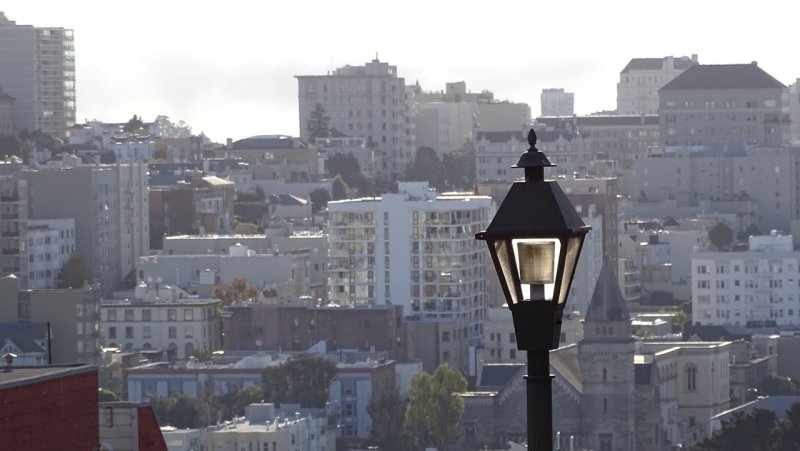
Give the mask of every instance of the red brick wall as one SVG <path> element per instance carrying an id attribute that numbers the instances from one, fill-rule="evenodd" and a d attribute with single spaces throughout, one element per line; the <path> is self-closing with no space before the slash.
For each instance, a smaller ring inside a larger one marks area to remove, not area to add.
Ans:
<path id="1" fill-rule="evenodd" d="M 139 447 L 140 450 L 155 451 L 167 451 L 166 444 L 151 405 L 138 407 Z"/>
<path id="2" fill-rule="evenodd" d="M 98 384 L 96 370 L 81 373 L 0 390 L 0 447 L 4 450 L 95 450 L 99 443 L 98 404 Z"/>

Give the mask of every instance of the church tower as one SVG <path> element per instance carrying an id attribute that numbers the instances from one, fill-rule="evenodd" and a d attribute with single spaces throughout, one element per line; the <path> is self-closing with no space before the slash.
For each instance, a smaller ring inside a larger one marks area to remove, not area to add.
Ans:
<path id="1" fill-rule="evenodd" d="M 584 322 L 584 337 L 578 349 L 583 388 L 581 400 L 581 414 L 583 425 L 582 447 L 599 451 L 634 451 L 635 382 L 635 370 L 634 361 L 635 347 L 628 309 L 618 284 L 618 280 L 609 259 L 605 259 Z"/>

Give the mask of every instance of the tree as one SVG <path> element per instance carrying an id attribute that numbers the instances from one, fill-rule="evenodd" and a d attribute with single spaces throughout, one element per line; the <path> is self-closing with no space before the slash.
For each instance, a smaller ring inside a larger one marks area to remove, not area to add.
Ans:
<path id="1" fill-rule="evenodd" d="M 331 198 L 329 193 L 327 189 L 321 188 L 317 188 L 311 192 L 309 196 L 312 204 L 312 213 L 315 213 L 327 207 L 327 203 L 329 202 Z"/>
<path id="2" fill-rule="evenodd" d="M 98 388 L 98 402 L 113 402 L 120 401 L 119 397 L 116 393 L 111 390 L 104 388 Z"/>
<path id="3" fill-rule="evenodd" d="M 417 374 L 411 380 L 409 390 L 409 402 L 405 418 L 405 430 L 416 449 L 432 446 L 440 449 L 443 445 L 454 442 L 458 435 L 460 420 L 464 410 L 464 400 L 455 394 L 465 392 L 467 388 L 467 381 L 459 371 L 446 365 L 440 365 L 432 376 L 426 373 Z"/>
<path id="4" fill-rule="evenodd" d="M 733 234 L 731 229 L 725 222 L 720 220 L 714 223 L 708 230 L 708 239 L 719 251 L 726 250 L 733 240 Z"/>
<path id="5" fill-rule="evenodd" d="M 123 128 L 125 132 L 131 133 L 137 130 L 144 128 L 144 123 L 141 118 L 134 114 L 132 118 L 125 124 Z"/>
<path id="6" fill-rule="evenodd" d="M 682 333 L 684 325 L 689 319 L 687 315 L 682 311 L 678 311 L 672 318 L 671 324 L 672 332 L 675 333 Z"/>
<path id="7" fill-rule="evenodd" d="M 327 173 L 332 176 L 339 175 L 346 184 L 350 187 L 356 188 L 360 194 L 364 194 L 368 192 L 370 188 L 370 184 L 366 178 L 361 172 L 357 159 L 351 154 L 337 153 L 328 157 L 327 164 Z"/>
<path id="8" fill-rule="evenodd" d="M 472 143 L 468 140 L 458 149 L 451 153 L 445 155 L 442 159 L 442 169 L 444 173 L 444 181 L 447 189 L 471 189 L 475 183 L 475 152 Z"/>
<path id="9" fill-rule="evenodd" d="M 263 388 L 259 385 L 252 385 L 235 391 L 230 391 L 224 395 L 215 397 L 214 402 L 221 414 L 221 419 L 226 421 L 238 416 L 243 416 L 245 413 L 245 407 L 251 404 L 263 401 Z"/>
<path id="10" fill-rule="evenodd" d="M 169 398 L 157 397 L 151 399 L 153 410 L 160 426 L 165 426 L 170 425 L 180 429 L 195 428 L 200 428 L 209 424 L 209 413 L 207 404 L 198 398 L 193 396 L 187 395 L 179 392 L 170 396 Z"/>
<path id="11" fill-rule="evenodd" d="M 434 149 L 422 146 L 418 149 L 413 160 L 409 165 L 406 172 L 405 180 L 410 181 L 428 181 L 431 187 L 440 188 L 444 187 L 445 181 L 445 172 L 441 161 L 438 155 Z"/>
<path id="12" fill-rule="evenodd" d="M 774 439 L 774 432 L 778 430 L 779 422 L 775 414 L 771 411 L 761 409 L 757 409 L 747 415 L 740 413 L 734 414 L 732 419 L 723 423 L 720 431 L 712 437 L 706 439 L 696 446 L 693 451 L 738 451 L 742 450 L 757 451 L 772 451 L 780 448 L 780 443 Z M 772 437 L 765 441 L 764 437 Z"/>
<path id="13" fill-rule="evenodd" d="M 57 288 L 81 288 L 91 277 L 89 269 L 83 257 L 76 253 L 73 253 L 60 270 L 57 276 L 56 285 Z"/>
<path id="14" fill-rule="evenodd" d="M 214 290 L 214 296 L 222 301 L 224 305 L 229 305 L 249 300 L 257 300 L 260 294 L 258 289 L 251 284 L 244 278 L 233 278 L 227 286 L 217 285 Z"/>
<path id="15" fill-rule="evenodd" d="M 329 123 L 330 119 L 327 115 L 324 107 L 320 103 L 316 103 L 314 110 L 312 110 L 307 121 L 306 128 L 310 137 L 315 138 L 327 138 L 330 131 L 330 127 Z"/>
<path id="16" fill-rule="evenodd" d="M 333 181 L 332 187 L 333 195 L 333 200 L 341 200 L 347 198 L 348 185 L 344 181 L 340 175 L 336 175 Z"/>
<path id="17" fill-rule="evenodd" d="M 404 431 L 402 422 L 398 421 L 398 418 L 403 418 L 407 403 L 400 396 L 397 387 L 373 393 L 366 410 L 373 421 L 368 443 L 375 446 L 384 451 L 404 451 L 410 448 L 407 437 Z"/>
<path id="18" fill-rule="evenodd" d="M 236 224 L 236 227 L 232 231 L 233 234 L 238 235 L 254 235 L 260 233 L 261 231 L 258 225 L 252 223 L 244 222 L 240 222 Z"/>
<path id="19" fill-rule="evenodd" d="M 328 399 L 330 383 L 338 371 L 334 363 L 321 357 L 300 354 L 290 357 L 283 365 L 266 367 L 262 374 L 263 399 L 268 402 L 289 403 L 298 403 L 303 407 L 324 407 Z"/>

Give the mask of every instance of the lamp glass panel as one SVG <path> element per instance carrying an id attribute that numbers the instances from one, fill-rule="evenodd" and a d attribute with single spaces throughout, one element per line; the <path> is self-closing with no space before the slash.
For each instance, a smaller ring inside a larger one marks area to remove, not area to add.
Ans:
<path id="1" fill-rule="evenodd" d="M 531 300 L 531 285 L 544 285 L 544 300 L 553 300 L 555 281 L 560 253 L 561 243 L 556 239 L 512 239 L 512 247 L 517 267 L 520 268 L 520 277 L 522 297 L 527 300 Z"/>
<path id="2" fill-rule="evenodd" d="M 502 273 L 497 275 L 508 290 L 511 298 L 506 300 L 512 304 L 519 302 L 519 292 L 516 287 L 514 280 L 513 272 L 515 271 L 512 259 L 512 257 L 507 240 L 498 240 L 491 243 L 494 247 L 496 252 L 498 262 L 499 262 Z"/>
<path id="3" fill-rule="evenodd" d="M 567 241 L 567 247 L 565 255 L 564 274 L 560 288 L 560 292 L 557 301 L 560 304 L 565 303 L 567 298 L 569 288 L 570 288 L 575 269 L 577 265 L 580 251 L 585 235 L 581 234 L 582 235 L 570 237 Z"/>

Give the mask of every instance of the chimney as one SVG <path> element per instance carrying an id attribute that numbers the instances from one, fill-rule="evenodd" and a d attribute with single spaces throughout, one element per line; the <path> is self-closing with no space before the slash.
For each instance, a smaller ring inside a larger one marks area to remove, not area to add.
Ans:
<path id="1" fill-rule="evenodd" d="M 4 372 L 8 373 L 12 371 L 12 368 L 14 360 L 17 356 L 16 354 L 12 353 L 8 353 L 3 356 L 3 360 L 4 360 L 6 365 L 5 368 Z"/>
<path id="2" fill-rule="evenodd" d="M 691 55 L 691 59 L 696 65 L 698 62 L 698 53 L 697 55 L 696 53 Z"/>

